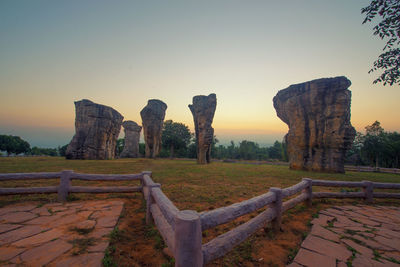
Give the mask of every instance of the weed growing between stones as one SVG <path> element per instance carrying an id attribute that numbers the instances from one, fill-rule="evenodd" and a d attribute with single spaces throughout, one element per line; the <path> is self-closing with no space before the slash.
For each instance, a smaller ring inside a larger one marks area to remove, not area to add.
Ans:
<path id="1" fill-rule="evenodd" d="M 400 264 L 400 261 L 395 259 L 396 258 L 391 257 L 387 258 L 384 258 L 391 262 L 398 264 Z"/>
<path id="2" fill-rule="evenodd" d="M 352 254 L 352 256 L 347 260 L 346 264 L 348 267 L 352 267 L 352 263 L 355 258 L 356 258 L 356 254 L 359 253 L 357 250 L 352 247 L 347 245 L 346 247 Z"/>
<path id="3" fill-rule="evenodd" d="M 105 255 L 102 261 L 104 267 L 117 267 L 117 265 L 118 264 L 114 263 L 112 255 L 115 251 L 115 246 L 110 246 L 106 249 L 105 254 Z"/>
<path id="4" fill-rule="evenodd" d="M 334 226 L 334 222 L 338 221 L 337 220 L 337 218 L 333 218 L 332 220 L 328 221 L 328 227 L 331 228 Z"/>
<path id="5" fill-rule="evenodd" d="M 80 235 L 86 235 L 88 234 L 94 230 L 94 227 L 90 228 L 80 228 L 74 227 L 69 230 L 77 232 Z"/>
<path id="6" fill-rule="evenodd" d="M 380 253 L 375 249 L 373 249 L 373 253 L 374 257 L 373 259 L 380 262 L 380 260 L 382 257 Z"/>
<path id="7" fill-rule="evenodd" d="M 78 255 L 87 252 L 88 247 L 95 245 L 96 241 L 96 239 L 94 238 L 77 238 L 79 239 L 74 239 L 68 242 L 71 243 L 73 246 L 73 255 Z"/>
<path id="8" fill-rule="evenodd" d="M 289 251 L 288 260 L 287 264 L 288 264 L 292 263 L 294 259 L 298 252 L 299 248 L 297 247 L 295 248 L 290 248 Z"/>

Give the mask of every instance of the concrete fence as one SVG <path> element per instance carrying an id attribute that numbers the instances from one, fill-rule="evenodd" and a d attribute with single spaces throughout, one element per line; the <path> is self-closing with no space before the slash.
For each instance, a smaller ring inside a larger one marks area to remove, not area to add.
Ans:
<path id="1" fill-rule="evenodd" d="M 58 195 L 58 201 L 65 202 L 67 199 L 69 193 L 109 193 L 138 192 L 142 192 L 142 186 L 116 186 L 112 187 L 76 186 L 71 186 L 71 181 L 74 179 L 78 180 L 97 181 L 115 181 L 138 180 L 142 180 L 143 174 L 110 175 L 98 174 L 88 174 L 76 173 L 70 170 L 66 170 L 59 172 L 26 173 L 20 173 L 0 174 L 0 181 L 15 180 L 32 180 L 60 178 L 60 182 L 59 186 L 39 187 L 30 187 L 8 188 L 0 188 L 0 195 L 30 194 L 57 193 Z"/>
<path id="2" fill-rule="evenodd" d="M 163 193 L 159 184 L 154 183 L 151 178 L 151 173 L 144 173 L 143 190 L 147 203 L 146 223 L 150 223 L 152 217 L 168 248 L 175 257 L 175 266 L 202 266 L 224 255 L 234 247 L 242 242 L 259 229 L 270 223 L 275 231 L 281 229 L 282 214 L 302 202 L 311 207 L 312 199 L 321 198 L 362 198 L 368 203 L 372 202 L 374 198 L 400 198 L 400 193 L 374 192 L 374 189 L 400 189 L 400 184 L 392 183 L 377 183 L 368 181 L 356 182 L 328 181 L 305 178 L 299 183 L 285 189 L 277 188 L 270 188 L 268 193 L 225 207 L 218 208 L 213 210 L 199 213 L 192 210 L 179 211 L 174 205 Z M 253 212 L 265 208 L 260 214 L 246 222 L 204 244 L 202 242 L 202 231 L 230 222 L 242 216 Z M 343 192 L 339 193 L 329 192 L 313 192 L 312 186 L 339 187 L 360 187 L 363 192 Z"/>
<path id="3" fill-rule="evenodd" d="M 179 210 L 161 190 L 161 185 L 152 181 L 152 173 L 148 171 L 138 174 L 116 175 L 84 174 L 75 173 L 70 171 L 47 173 L 28 173 L 0 174 L 0 181 L 9 180 L 34 179 L 52 179 L 60 177 L 60 185 L 51 187 L 23 188 L 0 188 L 0 195 L 42 193 L 58 193 L 58 201 L 66 201 L 69 192 L 99 193 L 114 192 L 142 192 L 146 201 L 146 223 L 150 224 L 153 220 L 168 248 L 175 258 L 175 266 L 182 267 L 190 266 L 199 267 L 226 254 L 234 247 L 242 242 L 259 229 L 270 223 L 275 231 L 281 229 L 282 214 L 288 210 L 303 202 L 310 207 L 313 199 L 320 198 L 362 198 L 368 203 L 372 203 L 374 198 L 395 198 L 400 199 L 400 193 L 374 192 L 374 189 L 400 189 L 400 183 L 382 183 L 366 181 L 354 182 L 315 180 L 305 178 L 297 184 L 283 189 L 273 187 L 266 193 L 244 201 L 209 211 L 199 213 L 192 210 Z M 244 215 L 260 210 L 265 209 L 252 219 L 204 244 L 202 242 L 202 232 L 206 230 L 232 221 Z M 141 180 L 141 186 L 133 187 L 93 187 L 71 186 L 71 179 L 98 181 Z M 313 186 L 328 187 L 361 188 L 362 192 L 313 192 Z"/>
<path id="4" fill-rule="evenodd" d="M 346 165 L 345 168 L 346 171 L 350 171 L 365 172 L 376 172 L 387 173 L 396 174 L 400 174 L 400 169 L 396 168 L 388 168 L 378 167 L 360 166 L 354 166 Z"/>

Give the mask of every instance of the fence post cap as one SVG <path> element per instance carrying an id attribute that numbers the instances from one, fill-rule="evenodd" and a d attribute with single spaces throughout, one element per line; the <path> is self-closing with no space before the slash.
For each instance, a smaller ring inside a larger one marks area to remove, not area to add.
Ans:
<path id="1" fill-rule="evenodd" d="M 306 181 L 312 181 L 312 179 L 310 178 L 304 178 L 301 180 Z"/>
<path id="2" fill-rule="evenodd" d="M 199 213 L 193 210 L 181 210 L 183 211 L 179 211 L 176 216 L 177 216 L 177 219 L 187 221 L 195 221 L 199 219 L 200 219 Z"/>
<path id="3" fill-rule="evenodd" d="M 282 189 L 277 187 L 272 187 L 268 190 L 274 192 L 278 192 L 282 191 Z"/>
<path id="4" fill-rule="evenodd" d="M 142 171 L 143 176 L 144 175 L 148 174 L 146 175 L 151 175 L 152 173 L 152 171 Z"/>

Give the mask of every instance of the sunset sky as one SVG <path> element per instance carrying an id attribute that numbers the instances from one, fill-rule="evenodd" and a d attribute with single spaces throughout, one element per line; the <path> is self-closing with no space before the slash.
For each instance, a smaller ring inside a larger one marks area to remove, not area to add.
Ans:
<path id="1" fill-rule="evenodd" d="M 150 98 L 160 99 L 168 105 L 165 118 L 184 123 L 193 130 L 193 117 L 188 107 L 194 95 L 217 93 L 217 108 L 213 124 L 217 137 L 224 144 L 231 140 L 252 140 L 262 144 L 269 144 L 282 139 L 288 128 L 276 115 L 272 101 L 277 92 L 293 84 L 325 77 L 345 76 L 352 81 L 352 124 L 359 132 L 377 119 L 387 131 L 400 131 L 400 121 L 397 113 L 400 96 L 400 86 L 384 86 L 371 84 L 377 75 L 367 73 L 384 46 L 385 42 L 372 35 L 372 25 L 362 25 L 363 17 L 360 10 L 371 1 L 350 0 L 237 1 L 233 0 L 193 1 L 189 0 L 175 1 L 115 1 L 1 0 L 0 6 L 0 133 L 20 136 L 34 146 L 55 147 L 67 144 L 73 136 L 75 113 L 74 102 L 85 98 L 112 107 L 121 113 L 125 119 L 141 123 L 140 112 Z"/>

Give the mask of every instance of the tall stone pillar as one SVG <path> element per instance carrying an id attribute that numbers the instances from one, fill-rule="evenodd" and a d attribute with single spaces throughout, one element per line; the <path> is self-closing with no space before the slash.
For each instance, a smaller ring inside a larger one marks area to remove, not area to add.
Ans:
<path id="1" fill-rule="evenodd" d="M 117 140 L 123 119 L 122 115 L 112 108 L 104 105 L 97 104 L 89 100 L 83 99 L 83 100 L 75 102 L 76 115 L 75 122 L 75 127 L 76 133 L 68 146 L 66 152 L 66 159 L 113 159 L 115 156 L 115 149 Z"/>
<path id="2" fill-rule="evenodd" d="M 144 132 L 145 146 L 145 158 L 155 158 L 159 153 L 161 149 L 161 141 L 162 134 L 163 124 L 165 116 L 165 112 L 168 106 L 163 102 L 155 99 L 151 99 L 145 107 L 140 112 L 142 120 L 142 124 Z"/>
<path id="3" fill-rule="evenodd" d="M 197 162 L 200 164 L 205 164 L 210 163 L 211 159 L 211 148 L 214 135 L 214 130 L 211 125 L 213 121 L 213 118 L 215 113 L 217 101 L 215 94 L 211 94 L 207 96 L 201 95 L 193 96 L 193 104 L 189 105 L 189 108 L 193 114 L 197 146 Z"/>
<path id="4" fill-rule="evenodd" d="M 285 89 L 279 91 L 273 100 L 274 106 L 277 112 L 278 117 L 282 119 L 289 127 L 289 131 L 286 136 L 287 150 L 291 169 L 299 169 L 315 171 L 336 172 L 344 173 L 344 167 L 345 153 L 351 146 L 356 133 L 350 122 L 351 91 L 347 89 L 352 83 L 345 77 L 339 77 L 318 79 L 303 83 L 292 85 Z"/>
<path id="5" fill-rule="evenodd" d="M 125 141 L 123 150 L 121 153 L 120 157 L 123 158 L 135 158 L 139 157 L 139 144 L 140 134 L 142 127 L 137 124 L 136 122 L 130 120 L 122 122 L 122 126 L 124 127 L 125 135 Z"/>

